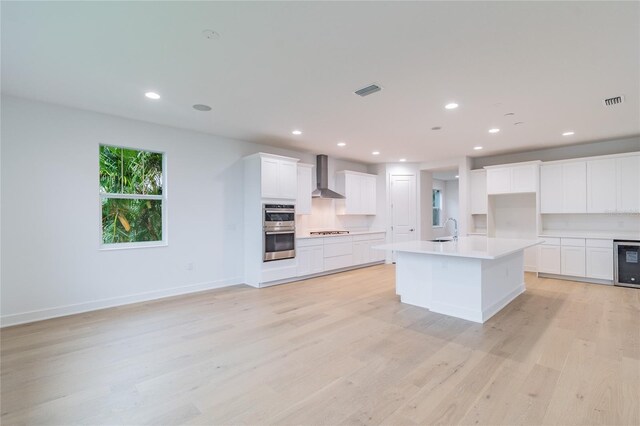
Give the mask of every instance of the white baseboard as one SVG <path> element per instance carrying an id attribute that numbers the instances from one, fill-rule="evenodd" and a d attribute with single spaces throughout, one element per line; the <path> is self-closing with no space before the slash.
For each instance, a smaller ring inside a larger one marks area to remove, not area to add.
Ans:
<path id="1" fill-rule="evenodd" d="M 0 327 L 5 327 L 75 314 L 98 310 L 113 307 L 165 298 L 175 296 L 193 293 L 235 285 L 244 283 L 242 277 L 235 277 L 233 278 L 178 287 L 118 297 L 104 299 L 80 303 L 20 313 L 16 314 L 4 315 L 0 317 Z"/>
<path id="2" fill-rule="evenodd" d="M 493 316 L 505 307 L 512 301 L 521 294 L 524 293 L 526 288 L 524 282 L 522 284 L 510 292 L 501 299 L 490 306 L 483 310 L 482 315 L 483 323 Z"/>

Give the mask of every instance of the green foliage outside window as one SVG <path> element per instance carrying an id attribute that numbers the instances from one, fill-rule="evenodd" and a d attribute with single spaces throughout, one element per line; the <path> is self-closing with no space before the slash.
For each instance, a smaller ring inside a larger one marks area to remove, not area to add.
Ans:
<path id="1" fill-rule="evenodd" d="M 162 231 L 163 154 L 161 153 L 100 145 L 100 170 L 99 174 L 102 209 L 102 240 L 103 244 L 162 241 Z"/>

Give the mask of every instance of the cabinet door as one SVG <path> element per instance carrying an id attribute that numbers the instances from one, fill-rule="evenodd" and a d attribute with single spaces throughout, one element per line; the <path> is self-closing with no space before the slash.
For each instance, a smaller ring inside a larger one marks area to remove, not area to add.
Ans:
<path id="1" fill-rule="evenodd" d="M 563 200 L 563 204 L 562 213 L 586 213 L 587 209 L 586 202 L 587 185 L 586 168 L 586 162 L 576 162 L 574 163 L 566 163 L 562 165 L 562 173 L 561 196 Z"/>
<path id="2" fill-rule="evenodd" d="M 314 247 L 310 247 L 311 251 L 311 274 L 320 273 L 324 271 L 324 263 L 323 246 L 316 246 Z"/>
<path id="3" fill-rule="evenodd" d="M 279 161 L 275 159 L 263 158 L 261 161 L 261 190 L 263 198 L 279 198 L 278 183 L 278 177 Z"/>
<path id="4" fill-rule="evenodd" d="M 516 193 L 523 193 L 536 192 L 538 172 L 538 164 L 528 164 L 530 165 L 515 166 L 511 168 L 511 192 Z"/>
<path id="5" fill-rule="evenodd" d="M 592 160 L 587 162 L 587 213 L 610 213 L 615 211 L 617 207 L 616 198 L 616 159 L 604 159 L 600 160 Z"/>
<path id="6" fill-rule="evenodd" d="M 586 276 L 590 278 L 609 280 L 613 280 L 613 252 L 612 248 L 600 248 L 586 247 Z"/>
<path id="7" fill-rule="evenodd" d="M 538 271 L 547 273 L 556 274 L 561 274 L 561 253 L 560 246 L 542 245 L 537 247 L 539 248 L 538 257 L 539 262 L 538 265 Z"/>
<path id="8" fill-rule="evenodd" d="M 358 265 L 366 262 L 364 258 L 364 253 L 366 249 L 366 241 L 362 241 L 358 242 L 354 242 L 353 245 L 353 264 Z"/>
<path id="9" fill-rule="evenodd" d="M 617 196 L 616 211 L 623 213 L 640 213 L 640 156 L 636 155 L 616 159 L 616 176 Z"/>
<path id="10" fill-rule="evenodd" d="M 487 176 L 486 171 L 472 171 L 470 174 L 470 186 L 471 196 L 470 205 L 471 214 L 487 214 Z"/>
<path id="11" fill-rule="evenodd" d="M 278 160 L 278 182 L 279 198 L 290 199 L 295 200 L 297 196 L 297 166 L 295 162 L 287 161 L 282 161 Z"/>
<path id="12" fill-rule="evenodd" d="M 312 273 L 312 251 L 313 247 L 305 247 L 296 249 L 297 272 L 297 276 L 303 276 L 308 275 Z"/>
<path id="13" fill-rule="evenodd" d="M 502 168 L 490 169 L 487 170 L 487 194 L 502 194 L 511 192 L 511 169 L 507 167 Z"/>
<path id="14" fill-rule="evenodd" d="M 352 174 L 346 174 L 345 177 L 345 214 L 361 214 L 363 210 L 362 207 L 362 199 L 361 176 Z"/>
<path id="15" fill-rule="evenodd" d="M 377 239 L 379 240 L 374 240 L 370 242 L 369 251 L 369 257 L 371 262 L 376 262 L 383 261 L 385 260 L 385 256 L 386 254 L 384 250 L 377 250 L 370 247 L 386 244 L 384 239 Z"/>
<path id="16" fill-rule="evenodd" d="M 364 186 L 363 195 L 362 201 L 364 205 L 364 213 L 368 215 L 375 215 L 377 210 L 376 197 L 376 178 L 372 176 L 366 176 L 361 178 Z"/>
<path id="17" fill-rule="evenodd" d="M 586 273 L 585 262 L 585 247 L 561 247 L 561 274 L 566 275 L 580 277 L 584 277 Z"/>
<path id="18" fill-rule="evenodd" d="M 311 214 L 312 199 L 311 194 L 313 189 L 312 186 L 312 167 L 298 166 L 297 175 L 297 187 L 296 210 L 296 214 L 304 214 L 306 215 Z"/>
<path id="19" fill-rule="evenodd" d="M 541 213 L 563 213 L 563 182 L 562 178 L 563 174 L 562 164 L 555 164 L 553 165 L 543 165 L 540 169 L 540 203 Z"/>

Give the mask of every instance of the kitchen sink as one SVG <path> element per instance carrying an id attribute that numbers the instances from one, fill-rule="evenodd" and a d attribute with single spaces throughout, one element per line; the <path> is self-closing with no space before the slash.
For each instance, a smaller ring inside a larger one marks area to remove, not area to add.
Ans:
<path id="1" fill-rule="evenodd" d="M 449 242 L 453 241 L 452 239 L 448 238 L 444 239 L 435 239 L 429 240 L 432 242 Z"/>

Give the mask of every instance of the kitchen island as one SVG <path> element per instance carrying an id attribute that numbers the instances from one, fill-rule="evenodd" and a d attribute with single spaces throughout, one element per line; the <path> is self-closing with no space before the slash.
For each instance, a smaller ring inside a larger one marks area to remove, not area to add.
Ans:
<path id="1" fill-rule="evenodd" d="M 415 241 L 378 245 L 372 249 L 396 251 L 396 292 L 400 297 L 401 302 L 425 308 L 435 312 L 476 322 L 483 323 L 498 312 L 525 290 L 524 277 L 524 249 L 540 244 L 541 240 L 494 238 L 472 236 L 444 242 Z"/>

